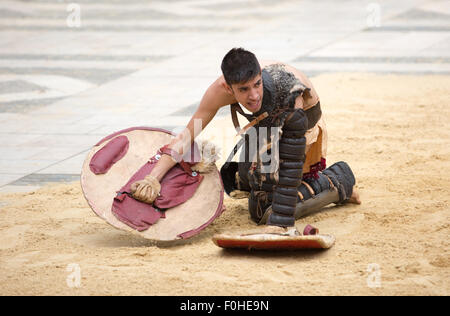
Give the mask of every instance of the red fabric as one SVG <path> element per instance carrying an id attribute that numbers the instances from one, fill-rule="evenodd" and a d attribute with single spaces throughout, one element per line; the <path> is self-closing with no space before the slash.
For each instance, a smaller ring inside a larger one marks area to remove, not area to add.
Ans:
<path id="1" fill-rule="evenodd" d="M 204 176 L 198 175 L 194 176 L 190 173 L 185 172 L 178 163 L 166 174 L 161 182 L 161 189 L 160 194 L 152 205 L 138 201 L 131 197 L 131 193 L 130 188 L 132 183 L 141 180 L 150 173 L 158 161 L 154 157 L 142 167 L 130 179 L 125 186 L 122 187 L 119 192 L 125 192 L 125 194 L 120 194 L 114 200 L 112 207 L 112 213 L 120 220 L 131 227 L 140 231 L 146 230 L 151 225 L 155 223 L 162 217 L 164 217 L 164 213 L 155 209 L 155 207 L 163 210 L 171 208 L 181 204 L 185 202 L 194 195 Z"/>
<path id="2" fill-rule="evenodd" d="M 318 179 L 319 177 L 318 172 L 323 170 L 326 169 L 326 160 L 325 158 L 321 158 L 321 161 L 311 166 L 310 167 L 310 172 L 304 174 L 302 178 L 303 179 L 313 179 L 311 178 Z"/>
<path id="3" fill-rule="evenodd" d="M 303 235 L 317 235 L 319 232 L 320 231 L 316 228 L 308 224 L 307 224 L 305 228 L 304 227 Z"/>
<path id="4" fill-rule="evenodd" d="M 185 172 L 182 167 L 178 164 L 168 172 L 162 180 L 161 187 L 160 196 L 155 200 L 154 205 L 159 208 L 166 209 L 174 207 L 183 203 L 194 195 L 203 178 L 201 175 L 194 176 Z"/>
<path id="5" fill-rule="evenodd" d="M 127 136 L 120 136 L 113 139 L 107 144 L 103 148 L 96 152 L 92 158 L 89 165 L 91 171 L 95 174 L 103 174 L 107 172 L 112 166 L 115 163 L 125 156 L 128 150 L 129 146 L 129 142 Z"/>
<path id="6" fill-rule="evenodd" d="M 122 222 L 135 229 L 139 231 L 143 231 L 147 229 L 151 225 L 158 221 L 162 217 L 164 217 L 164 213 L 156 210 L 152 205 L 140 202 L 131 197 L 126 194 L 122 193 L 122 194 L 119 193 L 118 197 L 114 199 L 112 210 L 113 214 Z"/>

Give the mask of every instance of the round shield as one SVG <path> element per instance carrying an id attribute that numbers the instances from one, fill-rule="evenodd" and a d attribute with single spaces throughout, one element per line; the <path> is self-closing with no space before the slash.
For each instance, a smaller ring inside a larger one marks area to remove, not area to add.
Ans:
<path id="1" fill-rule="evenodd" d="M 81 174 L 81 184 L 84 195 L 90 206 L 97 215 L 116 228 L 127 231 L 133 231 L 145 238 L 157 241 L 169 241 L 189 238 L 197 234 L 207 226 L 224 211 L 223 199 L 225 194 L 219 171 L 215 167 L 212 172 L 202 174 L 203 179 L 191 197 L 186 201 L 164 212 L 164 216 L 151 225 L 146 230 L 138 231 L 124 223 L 115 216 L 112 211 L 113 202 L 121 188 L 129 181 L 132 176 L 156 154 L 159 149 L 170 142 L 174 135 L 170 132 L 162 129 L 143 127 L 135 127 L 117 132 L 104 138 L 91 149 L 84 162 Z M 98 158 L 97 152 L 106 146 L 111 149 L 109 155 L 103 155 L 100 167 L 92 167 L 92 161 Z"/>

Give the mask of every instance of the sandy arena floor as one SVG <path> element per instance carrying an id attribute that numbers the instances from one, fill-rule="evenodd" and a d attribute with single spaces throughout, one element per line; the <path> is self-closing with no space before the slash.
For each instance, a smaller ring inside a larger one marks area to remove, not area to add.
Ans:
<path id="1" fill-rule="evenodd" d="M 335 234 L 337 240 L 335 246 L 328 251 L 273 252 L 224 251 L 213 244 L 211 238 L 214 233 L 255 227 L 248 217 L 245 200 L 226 199 L 227 211 L 203 232 L 186 244 L 169 247 L 159 247 L 139 237 L 116 230 L 94 215 L 84 199 L 79 183 L 51 185 L 34 192 L 0 195 L 0 295 L 140 295 L 446 295 L 450 295 L 450 123 L 450 76 L 405 76 L 361 74 L 326 74 L 311 79 L 320 96 L 329 133 L 327 165 L 342 160 L 348 162 L 356 176 L 363 204 L 329 208 L 325 211 L 296 222 L 300 229 L 309 222 L 325 233 Z M 204 133 L 210 139 L 212 131 L 233 130 L 229 117 L 215 120 Z M 72 286 L 74 272 L 73 267 L 79 268 L 81 278 L 79 287 Z"/>

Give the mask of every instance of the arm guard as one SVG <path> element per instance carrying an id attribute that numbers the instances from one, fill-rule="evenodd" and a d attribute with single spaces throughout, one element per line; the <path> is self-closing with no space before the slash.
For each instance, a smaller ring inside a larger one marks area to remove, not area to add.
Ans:
<path id="1" fill-rule="evenodd" d="M 308 126 L 308 120 L 305 112 L 301 109 L 297 109 L 287 117 L 282 128 L 282 135 L 279 144 L 279 156 L 280 160 L 279 171 L 279 179 L 277 184 L 273 193 L 272 212 L 269 216 L 267 224 L 286 227 L 289 226 L 294 226 L 295 221 L 294 217 L 298 194 L 297 189 L 301 183 L 305 158 L 306 140 L 305 136 Z"/>

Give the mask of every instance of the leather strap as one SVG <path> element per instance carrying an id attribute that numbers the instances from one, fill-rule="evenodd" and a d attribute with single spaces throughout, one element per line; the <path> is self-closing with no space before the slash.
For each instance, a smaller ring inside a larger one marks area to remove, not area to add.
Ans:
<path id="1" fill-rule="evenodd" d="M 334 189 L 335 186 L 334 185 L 332 181 L 328 176 L 324 174 L 328 181 L 329 181 L 330 185 L 330 189 Z"/>
<path id="2" fill-rule="evenodd" d="M 262 114 L 255 118 L 251 115 L 245 113 L 240 106 L 239 103 L 235 103 L 230 106 L 232 121 L 235 128 L 238 133 L 237 135 L 241 135 L 247 131 L 251 127 L 255 125 L 268 116 L 267 112 L 262 113 Z M 320 100 L 317 104 L 311 107 L 307 110 L 304 111 L 308 119 L 308 130 L 314 127 L 320 119 L 322 115 Z M 251 122 L 242 129 L 241 130 L 239 122 L 237 115 L 237 111 L 243 116 L 247 118 Z"/>
<path id="3" fill-rule="evenodd" d="M 230 108 L 233 124 L 235 128 L 238 133 L 237 136 L 244 134 L 249 128 L 257 124 L 262 120 L 269 116 L 267 112 L 265 112 L 261 114 L 257 117 L 252 120 L 253 116 L 245 113 L 240 106 L 239 103 L 233 103 Z M 243 129 L 240 128 L 240 124 L 237 116 L 237 112 L 238 112 L 243 116 L 247 118 L 250 122 L 250 123 L 246 125 Z"/>
<path id="4" fill-rule="evenodd" d="M 262 147 L 259 152 L 259 155 L 261 155 L 271 149 L 272 145 L 272 142 L 268 142 L 270 143 L 267 143 L 263 146 Z"/>
<path id="5" fill-rule="evenodd" d="M 250 127 L 255 125 L 264 118 L 268 116 L 268 112 L 265 112 L 259 116 L 247 125 L 241 130 L 238 118 L 236 113 L 238 112 L 245 117 L 250 121 L 253 117 L 251 115 L 244 113 L 238 102 L 230 105 L 231 115 L 234 127 L 240 136 L 247 131 Z M 245 139 L 243 136 L 234 147 L 227 159 L 225 164 L 230 163 L 240 148 L 245 144 Z"/>
<path id="6" fill-rule="evenodd" d="M 267 117 L 268 117 L 268 113 L 266 112 L 263 113 L 253 120 L 242 129 L 238 132 L 237 136 L 239 136 L 247 132 L 247 130 L 257 124 L 261 121 Z"/>
<path id="7" fill-rule="evenodd" d="M 239 133 L 241 129 L 240 126 L 239 121 L 237 116 L 237 112 L 238 112 L 245 117 L 250 121 L 250 115 L 245 114 L 239 104 L 240 103 L 233 103 L 235 104 L 231 104 L 230 108 L 233 124 L 237 132 Z"/>
<path id="8" fill-rule="evenodd" d="M 306 189 L 307 188 L 313 198 L 315 195 L 315 193 L 311 186 L 306 182 L 304 181 L 300 182 L 305 185 Z"/>

